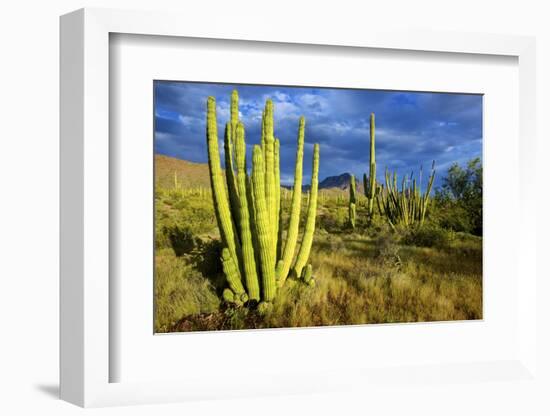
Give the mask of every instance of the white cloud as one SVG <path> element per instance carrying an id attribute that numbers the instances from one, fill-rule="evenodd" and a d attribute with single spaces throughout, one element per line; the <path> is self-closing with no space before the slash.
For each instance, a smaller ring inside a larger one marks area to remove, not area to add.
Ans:
<path id="1" fill-rule="evenodd" d="M 330 107 L 328 100 L 326 98 L 319 95 L 306 93 L 295 97 L 298 104 L 302 106 L 307 107 L 310 112 L 317 116 L 328 113 L 326 112 Z"/>
<path id="2" fill-rule="evenodd" d="M 200 123 L 202 120 L 197 119 L 196 117 L 186 116 L 180 114 L 178 117 L 179 122 L 187 126 L 190 126 L 194 124 L 195 123 Z"/>

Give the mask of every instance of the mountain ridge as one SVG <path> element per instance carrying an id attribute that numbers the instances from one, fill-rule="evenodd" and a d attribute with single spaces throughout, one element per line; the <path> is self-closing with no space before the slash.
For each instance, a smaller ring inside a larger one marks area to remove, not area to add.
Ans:
<path id="1" fill-rule="evenodd" d="M 174 187 L 176 176 L 179 185 L 185 187 L 210 187 L 210 181 L 208 167 L 208 163 L 203 163 L 191 162 L 186 160 L 160 154 L 155 154 L 154 162 L 155 168 L 155 184 L 168 188 Z M 329 176 L 319 182 L 319 189 L 337 189 L 347 191 L 349 188 L 349 183 L 351 175 L 348 171 L 342 174 Z M 356 178 L 357 191 L 362 193 L 362 178 Z M 302 189 L 307 192 L 310 188 L 310 184 L 305 184 Z M 292 185 L 280 185 L 287 189 L 292 189 Z"/>

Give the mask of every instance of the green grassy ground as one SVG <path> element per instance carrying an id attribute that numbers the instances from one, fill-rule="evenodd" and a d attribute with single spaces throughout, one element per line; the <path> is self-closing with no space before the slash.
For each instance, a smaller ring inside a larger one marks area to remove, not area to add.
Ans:
<path id="1" fill-rule="evenodd" d="M 155 327 L 157 332 L 312 326 L 478 319 L 482 318 L 482 239 L 468 234 L 451 233 L 441 229 L 435 224 L 428 223 L 422 233 L 391 232 L 379 217 L 370 227 L 364 222 L 363 201 L 359 200 L 357 228 L 352 232 L 347 225 L 347 200 L 342 192 L 329 192 L 319 198 L 317 225 L 311 257 L 316 285 L 312 287 L 290 281 L 282 288 L 269 312 L 262 316 L 252 309 L 227 306 L 221 300 L 221 292 L 225 285 L 219 262 L 220 245 L 209 191 L 191 191 L 195 188 L 171 189 L 169 180 L 165 178 L 162 187 L 157 182 L 156 203 L 156 222 Z M 282 197 L 283 210 L 288 211 L 289 200 Z"/>

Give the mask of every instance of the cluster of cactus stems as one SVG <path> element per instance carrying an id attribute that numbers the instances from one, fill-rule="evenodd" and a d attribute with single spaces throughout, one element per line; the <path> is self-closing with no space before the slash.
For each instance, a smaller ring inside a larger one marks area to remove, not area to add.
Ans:
<path id="1" fill-rule="evenodd" d="M 418 184 L 413 172 L 408 176 L 403 177 L 400 189 L 398 185 L 398 178 L 395 171 L 392 176 L 386 168 L 385 174 L 385 188 L 379 194 L 377 200 L 380 213 L 386 217 L 392 229 L 397 225 L 401 225 L 406 227 L 415 226 L 423 226 L 430 201 L 430 194 L 435 177 L 435 161 L 433 161 L 429 178 L 426 190 L 422 193 L 422 166 L 420 167 L 419 180 Z"/>
<path id="2" fill-rule="evenodd" d="M 350 176 L 349 199 L 349 223 L 351 228 L 355 230 L 356 222 L 356 201 L 357 203 L 356 194 L 356 184 L 355 177 L 353 174 Z"/>
<path id="3" fill-rule="evenodd" d="M 401 183 L 401 189 L 399 189 L 397 174 L 394 172 L 392 177 L 386 167 L 385 178 L 385 187 L 376 183 L 376 158 L 375 135 L 375 115 L 371 112 L 370 117 L 370 151 L 369 176 L 365 173 L 363 177 L 364 192 L 367 199 L 367 211 L 370 220 L 374 216 L 374 201 L 376 200 L 380 215 L 385 216 L 392 229 L 397 225 L 410 226 L 423 225 L 430 200 L 430 194 L 435 176 L 435 162 L 434 160 L 426 189 L 422 194 L 422 165 L 420 171 L 418 184 L 412 173 L 409 177 L 404 177 Z M 355 212 L 352 219 L 352 212 L 351 189 L 350 190 L 350 223 L 354 224 Z"/>
<path id="4" fill-rule="evenodd" d="M 218 145 L 216 106 L 215 99 L 210 96 L 207 101 L 207 136 L 208 160 L 214 208 L 223 245 L 221 261 L 228 286 L 223 293 L 224 300 L 232 303 L 241 304 L 250 300 L 267 305 L 275 298 L 277 291 L 291 274 L 309 284 L 313 284 L 312 269 L 308 261 L 314 234 L 317 203 L 319 159 L 319 144 L 314 145 L 311 187 L 304 232 L 298 254 L 295 255 L 298 240 L 302 195 L 302 183 L 305 119 L 301 118 L 299 123 L 294 180 L 289 222 L 285 241 L 283 241 L 280 175 L 280 141 L 274 137 L 273 106 L 272 100 L 267 100 L 262 117 L 261 144 L 253 146 L 251 175 L 247 171 L 245 130 L 239 116 L 237 91 L 233 91 L 231 98 L 230 121 L 226 124 L 224 140 L 225 174 L 222 170 Z"/>

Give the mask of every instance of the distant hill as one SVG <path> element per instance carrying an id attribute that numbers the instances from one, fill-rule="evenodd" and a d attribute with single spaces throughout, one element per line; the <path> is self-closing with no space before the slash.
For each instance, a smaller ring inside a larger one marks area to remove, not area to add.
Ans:
<path id="1" fill-rule="evenodd" d="M 182 187 L 187 188 L 210 187 L 210 183 L 208 167 L 207 163 L 196 163 L 162 155 L 155 155 L 155 183 L 165 188 L 174 188 L 174 176 L 177 174 L 178 182 Z"/>
<path id="2" fill-rule="evenodd" d="M 319 189 L 323 190 L 324 189 L 328 190 L 329 189 L 340 190 L 347 191 L 349 188 L 351 175 L 348 173 L 344 173 L 339 175 L 334 176 L 330 176 L 322 180 L 319 184 Z M 356 177 L 356 188 L 358 193 L 363 193 L 362 177 L 360 178 Z M 311 188 L 309 184 L 303 186 L 303 189 L 307 191 Z"/>
<path id="3" fill-rule="evenodd" d="M 319 189 L 337 188 L 345 190 L 349 188 L 350 180 L 351 175 L 349 173 L 345 173 L 337 176 L 330 176 L 326 178 L 319 183 Z"/>
<path id="4" fill-rule="evenodd" d="M 210 187 L 208 164 L 204 163 L 197 163 L 166 156 L 162 155 L 155 155 L 155 183 L 165 188 L 174 188 L 174 176 L 177 175 L 179 185 L 185 188 Z M 350 173 L 344 173 L 336 176 L 330 176 L 322 180 L 319 184 L 319 189 L 330 189 L 346 191 L 349 189 Z M 356 178 L 357 192 L 362 193 L 363 191 L 362 178 Z M 310 190 L 310 184 L 302 186 L 304 191 Z M 290 186 L 282 186 L 288 189 L 293 188 Z"/>

